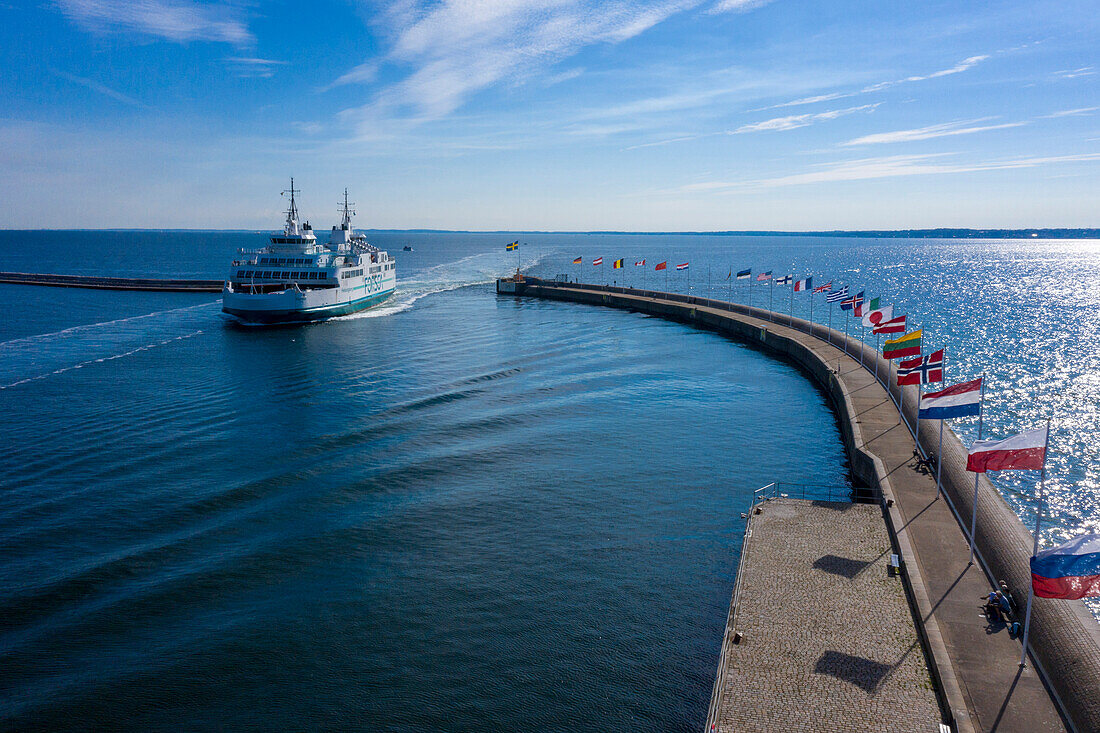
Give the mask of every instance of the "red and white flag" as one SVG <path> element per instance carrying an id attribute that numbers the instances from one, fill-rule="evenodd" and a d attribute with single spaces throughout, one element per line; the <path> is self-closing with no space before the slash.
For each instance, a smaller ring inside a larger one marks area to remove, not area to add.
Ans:
<path id="1" fill-rule="evenodd" d="M 646 264 L 646 259 L 643 259 L 643 260 L 635 262 L 635 266 L 645 266 Z"/>
<path id="2" fill-rule="evenodd" d="M 602 265 L 603 263 L 603 259 L 604 258 L 600 257 L 593 260 L 592 264 L 595 266 Z"/>
<path id="3" fill-rule="evenodd" d="M 862 326 L 867 327 L 875 327 L 883 323 L 891 320 L 893 315 L 893 306 L 890 305 L 869 311 L 863 314 Z"/>
<path id="4" fill-rule="evenodd" d="M 873 331 L 874 334 L 884 334 L 905 333 L 906 329 L 906 316 L 901 316 L 880 321 L 878 325 L 874 326 Z"/>
<path id="5" fill-rule="evenodd" d="M 1043 426 L 1000 440 L 979 440 L 972 445 L 968 454 L 967 471 L 981 473 L 992 470 L 1041 470 L 1044 466 L 1047 442 L 1047 426 Z"/>

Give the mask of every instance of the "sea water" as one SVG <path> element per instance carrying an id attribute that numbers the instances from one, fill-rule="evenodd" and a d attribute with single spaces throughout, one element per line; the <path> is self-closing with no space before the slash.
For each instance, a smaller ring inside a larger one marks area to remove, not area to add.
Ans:
<path id="1" fill-rule="evenodd" d="M 115 292 L 0 285 L 7 308 L 0 332 L 0 661 L 0 721 L 11 728 L 280 728 L 605 730 L 619 728 L 698 730 L 705 716 L 743 530 L 741 516 L 754 489 L 771 481 L 840 489 L 849 484 L 838 428 L 824 395 L 793 366 L 711 333 L 637 314 L 494 295 L 491 281 L 517 267 L 588 280 L 665 286 L 655 262 L 691 265 L 668 275 L 668 289 L 723 296 L 808 315 L 810 297 L 772 286 L 724 280 L 730 269 L 772 269 L 866 288 L 926 327 L 926 343 L 948 347 L 949 380 L 988 374 L 986 436 L 1017 430 L 1053 413 L 1049 537 L 1072 531 L 1097 517 L 1096 310 L 1083 301 L 1097 277 L 1100 251 L 1090 242 L 979 242 L 672 236 L 377 233 L 369 238 L 398 257 L 399 293 L 379 308 L 323 323 L 275 328 L 242 327 L 221 315 L 216 295 Z M 259 233 L 137 232 L 0 232 L 0 270 L 219 278 L 236 249 L 263 245 Z M 1036 476 L 1021 474 L 999 484 L 1025 518 Z M 830 315 L 818 295 L 814 319 Z M 503 251 L 518 236 L 519 253 Z"/>

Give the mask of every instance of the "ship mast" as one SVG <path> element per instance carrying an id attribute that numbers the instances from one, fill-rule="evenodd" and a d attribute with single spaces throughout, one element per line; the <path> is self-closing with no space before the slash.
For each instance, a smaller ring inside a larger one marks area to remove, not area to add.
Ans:
<path id="1" fill-rule="evenodd" d="M 296 207 L 295 194 L 301 191 L 295 188 L 293 176 L 291 178 L 291 185 L 289 190 L 283 190 L 282 195 L 290 194 L 290 203 L 287 212 L 286 232 L 288 235 L 297 233 L 298 225 L 298 212 Z"/>
<path id="2" fill-rule="evenodd" d="M 348 202 L 348 191 L 345 187 L 343 204 L 337 209 L 343 214 L 342 223 L 342 228 L 349 231 L 351 230 L 350 218 L 356 213 L 354 209 L 350 208 L 355 205 Z"/>

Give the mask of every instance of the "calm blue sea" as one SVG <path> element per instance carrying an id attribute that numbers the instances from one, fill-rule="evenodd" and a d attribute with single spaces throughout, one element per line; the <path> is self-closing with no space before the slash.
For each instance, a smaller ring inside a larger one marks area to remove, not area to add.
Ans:
<path id="1" fill-rule="evenodd" d="M 490 281 L 518 264 L 544 274 L 658 286 L 655 261 L 690 262 L 689 271 L 669 274 L 668 287 L 791 308 L 790 289 L 728 283 L 729 269 L 791 271 L 868 289 L 926 327 L 928 342 L 948 347 L 951 380 L 988 374 L 986 435 L 1005 434 L 1053 416 L 1049 540 L 1096 522 L 1100 514 L 1100 311 L 1100 244 L 1090 242 L 949 241 L 610 235 L 504 235 L 376 232 L 369 237 L 399 258 L 399 293 L 381 308 L 328 322 L 287 328 L 244 328 L 221 317 L 216 297 L 0 286 L 0 446 L 0 728 L 43 730 L 110 728 L 152 729 L 577 730 L 698 730 L 704 719 L 739 550 L 743 511 L 752 490 L 772 480 L 844 488 L 847 468 L 836 423 L 822 393 L 791 366 L 721 337 L 641 315 L 576 305 L 496 297 Z M 0 270 L 219 278 L 237 248 L 261 246 L 264 235 L 246 232 L 0 232 Z M 1021 473 L 1000 484 L 1024 517 L 1037 476 Z M 807 315 L 810 296 L 799 295 L 792 307 Z M 519 254 L 503 251 L 518 236 Z"/>

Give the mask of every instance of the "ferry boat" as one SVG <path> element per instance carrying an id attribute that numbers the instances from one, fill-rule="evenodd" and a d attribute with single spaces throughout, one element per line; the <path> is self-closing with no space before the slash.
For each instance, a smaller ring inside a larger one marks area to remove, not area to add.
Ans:
<path id="1" fill-rule="evenodd" d="M 290 201 L 283 233 L 270 236 L 270 246 L 254 251 L 241 250 L 233 263 L 222 291 L 223 311 L 245 322 L 266 324 L 315 321 L 356 312 L 381 303 L 393 294 L 396 284 L 396 263 L 386 252 L 368 243 L 364 235 L 354 232 L 351 223 L 352 210 L 346 189 L 341 207 L 342 223 L 333 227 L 327 245 L 320 245 L 308 221 L 300 222 L 296 204 L 294 182 L 291 178 Z"/>

